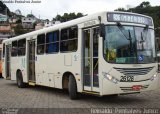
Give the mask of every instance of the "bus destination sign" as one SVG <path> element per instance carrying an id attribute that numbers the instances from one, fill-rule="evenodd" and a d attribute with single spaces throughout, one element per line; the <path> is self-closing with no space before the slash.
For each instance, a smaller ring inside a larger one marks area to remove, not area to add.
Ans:
<path id="1" fill-rule="evenodd" d="M 130 14 L 120 13 L 108 13 L 107 16 L 109 22 L 122 22 L 133 23 L 142 24 L 146 25 L 153 26 L 152 19 L 151 18 L 138 15 L 134 14 Z"/>

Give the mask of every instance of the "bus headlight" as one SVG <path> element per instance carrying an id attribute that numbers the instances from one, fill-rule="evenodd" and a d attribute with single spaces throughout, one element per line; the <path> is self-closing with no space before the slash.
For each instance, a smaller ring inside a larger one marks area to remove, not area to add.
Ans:
<path id="1" fill-rule="evenodd" d="M 150 80 L 152 81 L 156 79 L 158 75 L 158 73 L 157 73 L 151 77 Z"/>
<path id="2" fill-rule="evenodd" d="M 102 72 L 102 73 L 104 77 L 105 78 L 113 83 L 118 84 L 119 80 L 109 74 L 108 74 L 104 72 Z"/>

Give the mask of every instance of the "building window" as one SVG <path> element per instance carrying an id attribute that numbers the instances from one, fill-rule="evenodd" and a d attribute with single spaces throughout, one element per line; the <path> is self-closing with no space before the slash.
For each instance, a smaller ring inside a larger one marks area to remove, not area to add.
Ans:
<path id="1" fill-rule="evenodd" d="M 20 56 L 24 56 L 26 52 L 26 39 L 21 39 L 23 40 L 19 40 L 18 43 L 18 55 Z"/>
<path id="2" fill-rule="evenodd" d="M 52 53 L 59 52 L 59 31 L 54 31 L 56 32 L 51 32 L 46 34 L 46 53 Z"/>
<path id="3" fill-rule="evenodd" d="M 37 54 L 40 54 L 38 55 L 43 54 L 44 54 L 45 46 L 45 34 L 40 34 L 42 35 L 38 35 L 37 38 Z"/>
<path id="4" fill-rule="evenodd" d="M 61 32 L 61 44 L 60 42 L 61 46 L 60 44 L 60 50 L 61 52 L 76 51 L 77 50 L 78 38 L 78 28 L 74 26 L 75 27 L 71 27 L 66 29 L 62 29 Z"/>
<path id="5" fill-rule="evenodd" d="M 15 55 L 16 57 L 18 53 L 17 52 L 17 41 L 13 41 L 12 43 L 12 47 L 11 56 L 15 57 Z"/>

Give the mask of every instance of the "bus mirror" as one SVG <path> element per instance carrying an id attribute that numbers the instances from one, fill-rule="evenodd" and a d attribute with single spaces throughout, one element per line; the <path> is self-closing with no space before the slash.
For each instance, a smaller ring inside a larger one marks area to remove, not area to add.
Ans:
<path id="1" fill-rule="evenodd" d="M 100 28 L 99 33 L 100 33 L 100 37 L 103 37 L 104 39 L 105 35 L 105 25 L 104 24 L 100 24 Z"/>

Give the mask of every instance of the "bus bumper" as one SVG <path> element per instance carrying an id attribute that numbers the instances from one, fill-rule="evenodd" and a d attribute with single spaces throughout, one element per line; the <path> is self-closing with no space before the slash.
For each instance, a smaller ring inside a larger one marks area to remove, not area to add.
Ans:
<path id="1" fill-rule="evenodd" d="M 139 82 L 120 82 L 116 84 L 112 82 L 111 82 L 104 78 L 102 82 L 103 82 L 102 85 L 102 92 L 99 93 L 103 96 L 104 95 L 120 94 L 124 94 L 137 93 L 146 91 L 155 90 L 159 88 L 160 88 L 160 76 L 159 78 L 160 74 L 159 73 L 159 76 L 155 79 L 151 81 L 151 80 Z M 136 90 L 133 88 L 136 86 L 142 87 Z"/>

